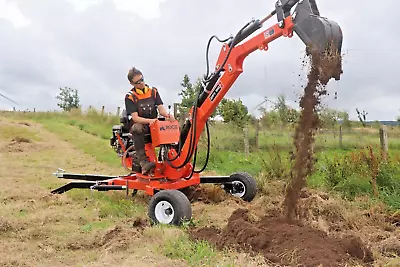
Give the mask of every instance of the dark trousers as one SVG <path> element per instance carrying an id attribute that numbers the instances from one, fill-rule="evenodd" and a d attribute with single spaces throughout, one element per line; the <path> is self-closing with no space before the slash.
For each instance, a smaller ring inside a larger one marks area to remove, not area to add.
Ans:
<path id="1" fill-rule="evenodd" d="M 144 125 L 139 123 L 134 123 L 132 127 L 130 132 L 131 132 L 134 145 L 135 149 L 139 162 L 140 162 L 146 159 L 145 150 L 145 135 L 150 133 L 150 129 L 148 124 Z"/>

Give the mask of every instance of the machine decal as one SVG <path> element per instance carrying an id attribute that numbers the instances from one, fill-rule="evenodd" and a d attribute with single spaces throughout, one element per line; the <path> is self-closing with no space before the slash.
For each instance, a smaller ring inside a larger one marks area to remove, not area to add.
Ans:
<path id="1" fill-rule="evenodd" d="M 221 90 L 223 86 L 222 85 L 220 82 L 210 95 L 210 100 L 213 101 L 214 101 L 215 98 Z"/>
<path id="2" fill-rule="evenodd" d="M 275 33 L 275 30 L 273 29 L 271 29 L 264 32 L 264 37 L 267 38 L 271 36 Z"/>

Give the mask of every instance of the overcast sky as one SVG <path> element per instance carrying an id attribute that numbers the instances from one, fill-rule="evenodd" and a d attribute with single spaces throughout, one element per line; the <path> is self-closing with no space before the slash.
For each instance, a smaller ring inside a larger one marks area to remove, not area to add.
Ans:
<path id="1" fill-rule="evenodd" d="M 126 75 L 130 67 L 135 66 L 142 70 L 147 83 L 158 88 L 166 105 L 179 101 L 180 83 L 185 73 L 194 81 L 206 72 L 205 51 L 208 39 L 215 34 L 224 39 L 235 33 L 252 18 L 262 18 L 274 9 L 274 1 L 268 0 L 241 1 L 237 0 L 13 0 L 0 0 L 0 93 L 16 101 L 19 106 L 0 96 L 0 109 L 28 109 L 47 110 L 58 109 L 56 97 L 60 87 L 66 86 L 78 89 L 83 106 L 105 106 L 107 111 L 115 112 L 118 105 L 123 107 L 124 94 L 130 89 Z M 318 4 L 321 15 L 340 23 L 343 33 L 344 73 L 340 81 L 331 81 L 328 88 L 331 95 L 325 98 L 326 105 L 333 108 L 347 110 L 352 118 L 357 118 L 356 108 L 367 111 L 369 120 L 393 120 L 400 115 L 400 92 L 396 76 L 400 74 L 397 64 L 400 59 L 398 48 L 400 27 L 397 21 L 397 8 L 395 0 L 382 0 L 378 2 L 337 0 L 333 1 L 319 0 Z M 292 39 L 281 38 L 271 43 L 269 51 L 256 51 L 248 56 L 244 63 L 244 71 L 227 94 L 227 98 L 241 98 L 251 111 L 265 97 L 274 101 L 280 93 L 285 95 L 294 108 L 305 77 L 301 67 L 304 45 L 295 35 Z M 211 48 L 211 69 L 222 45 L 215 40 Z M 274 17 L 264 25 L 264 29 L 277 22 Z M 338 93 L 338 99 L 334 100 L 334 92 Z"/>

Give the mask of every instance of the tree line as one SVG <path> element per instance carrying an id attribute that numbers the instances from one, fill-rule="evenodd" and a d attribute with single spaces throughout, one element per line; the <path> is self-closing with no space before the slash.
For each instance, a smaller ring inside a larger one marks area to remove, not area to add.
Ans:
<path id="1" fill-rule="evenodd" d="M 260 118 L 257 118 L 250 114 L 247 106 L 239 99 L 237 100 L 224 98 L 213 113 L 210 119 L 212 119 L 218 116 L 222 117 L 223 121 L 227 123 L 232 123 L 238 127 L 243 128 L 248 124 L 258 121 L 263 125 L 267 127 L 280 127 L 283 129 L 290 125 L 297 123 L 300 115 L 299 111 L 291 107 L 287 103 L 286 98 L 282 93 L 273 104 L 272 108 L 268 110 L 263 107 L 258 108 L 261 114 Z M 198 78 L 196 82 L 193 84 L 187 74 L 185 74 L 181 83 L 182 90 L 179 94 L 181 101 L 179 104 L 178 111 L 181 116 L 185 116 L 193 105 L 195 103 L 199 90 L 201 90 L 201 80 Z M 350 127 L 349 113 L 345 111 L 339 111 L 328 108 L 321 108 L 318 112 L 322 126 L 327 128 L 332 127 L 340 121 L 345 127 Z"/>
<path id="2" fill-rule="evenodd" d="M 218 116 L 222 118 L 224 122 L 233 124 L 238 127 L 243 129 L 246 125 L 257 121 L 266 127 L 281 127 L 282 130 L 288 126 L 293 125 L 297 123 L 300 115 L 299 111 L 293 108 L 288 105 L 285 96 L 281 94 L 278 96 L 277 101 L 273 102 L 272 108 L 268 110 L 263 107 L 259 107 L 260 117 L 256 118 L 250 114 L 247 106 L 239 99 L 230 99 L 224 98 L 211 115 L 211 120 Z M 187 74 L 185 74 L 180 84 L 182 90 L 177 94 L 181 98 L 177 106 L 177 119 L 183 120 L 195 102 L 197 98 L 198 93 L 201 88 L 201 81 L 199 77 L 193 84 Z M 322 127 L 327 128 L 332 128 L 340 122 L 342 126 L 350 128 L 352 123 L 350 120 L 348 112 L 327 108 L 321 108 L 318 112 Z M 81 107 L 78 89 L 67 87 L 59 87 L 59 94 L 55 97 L 58 101 L 57 106 L 63 110 L 68 111 Z M 356 109 L 359 120 L 364 127 L 366 126 L 366 120 L 367 112 Z M 400 115 L 396 119 L 400 124 Z"/>

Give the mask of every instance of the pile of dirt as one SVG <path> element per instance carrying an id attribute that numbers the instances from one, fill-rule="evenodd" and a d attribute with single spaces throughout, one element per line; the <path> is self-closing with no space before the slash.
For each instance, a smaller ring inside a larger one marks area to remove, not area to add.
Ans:
<path id="1" fill-rule="evenodd" d="M 304 221 L 308 224 L 328 233 L 331 232 L 336 232 L 346 230 L 351 230 L 358 229 L 364 226 L 368 225 L 368 218 L 361 213 L 363 212 L 356 210 L 347 210 L 342 201 L 334 199 L 331 199 L 324 194 L 311 194 L 306 197 L 302 197 L 298 200 L 298 204 L 295 211 L 296 215 L 295 219 Z"/>
<path id="2" fill-rule="evenodd" d="M 15 152 L 19 152 L 30 151 L 33 149 L 34 149 L 35 145 L 32 141 L 31 139 L 19 136 L 15 136 L 6 146 L 7 149 L 9 153 Z"/>
<path id="3" fill-rule="evenodd" d="M 397 236 L 393 236 L 386 239 L 382 241 L 379 247 L 380 252 L 384 255 L 391 256 L 397 255 L 397 257 L 400 257 L 400 231 L 399 234 Z"/>
<path id="4" fill-rule="evenodd" d="M 220 203 L 228 199 L 230 195 L 224 191 L 221 187 L 214 185 L 209 185 L 203 184 L 205 185 L 198 185 L 189 187 L 182 189 L 182 191 L 188 198 L 191 203 L 196 202 L 202 202 L 206 204 L 216 203 Z"/>
<path id="5" fill-rule="evenodd" d="M 131 220 L 128 221 L 131 223 L 132 227 L 137 228 L 141 230 L 144 230 L 145 227 L 151 226 L 150 221 L 148 219 L 137 217 L 139 218 L 134 218 Z"/>
<path id="6" fill-rule="evenodd" d="M 18 124 L 23 125 L 29 127 L 31 126 L 31 124 L 27 122 L 21 122 Z"/>
<path id="7" fill-rule="evenodd" d="M 387 218 L 387 221 L 394 225 L 396 227 L 400 227 L 400 211 L 399 211 L 395 213 L 391 216 Z"/>
<path id="8" fill-rule="evenodd" d="M 17 136 L 11 140 L 11 144 L 16 143 L 31 143 L 32 141 L 28 138 Z"/>
<path id="9" fill-rule="evenodd" d="M 0 217 L 0 236 L 21 231 L 25 229 L 25 224 L 19 221 L 10 221 L 3 217 Z"/>
<path id="10" fill-rule="evenodd" d="M 233 248 L 240 252 L 259 253 L 263 255 L 267 261 L 272 262 L 276 264 L 302 266 L 339 266 L 347 262 L 360 261 L 367 263 L 374 261 L 373 255 L 370 249 L 365 246 L 360 239 L 353 236 L 348 236 L 340 239 L 329 236 L 322 231 L 296 223 L 287 224 L 285 216 L 267 216 L 257 220 L 251 217 L 247 209 L 238 209 L 229 218 L 227 226 L 222 229 L 212 228 L 205 228 L 195 229 L 190 231 L 191 238 L 195 240 L 205 240 L 216 246 L 218 249 Z"/>
<path id="11" fill-rule="evenodd" d="M 0 236 L 2 233 L 6 233 L 13 230 L 13 228 L 10 222 L 4 219 L 0 218 Z"/>
<path id="12" fill-rule="evenodd" d="M 298 202 L 296 207 L 294 220 L 301 221 L 305 224 L 323 231 L 329 234 L 342 234 L 347 232 L 356 231 L 357 233 L 364 232 L 375 232 L 379 229 L 379 232 L 391 235 L 399 227 L 396 214 L 388 215 L 385 211 L 384 205 L 377 203 L 371 206 L 367 209 L 362 209 L 353 203 L 347 201 L 339 197 L 329 196 L 327 193 L 305 188 L 300 191 Z M 277 195 L 275 199 L 268 196 L 257 200 L 252 203 L 251 212 L 259 217 L 266 216 L 279 216 L 285 213 L 285 208 L 281 205 L 284 196 Z M 364 240 L 370 240 L 368 234 Z M 357 200 L 362 202 L 362 199 Z"/>
<path id="13" fill-rule="evenodd" d="M 320 122 L 318 112 L 321 102 L 321 96 L 328 94 L 325 87 L 331 78 L 339 79 L 342 72 L 342 68 L 341 55 L 336 52 L 335 48 L 331 45 L 331 50 L 321 53 L 307 48 L 307 54 L 311 62 L 310 70 L 307 77 L 308 81 L 304 89 L 304 93 L 300 100 L 300 105 L 301 111 L 299 121 L 295 131 L 294 138 L 295 152 L 293 157 L 294 161 L 291 173 L 292 179 L 286 189 L 286 194 L 284 204 L 288 221 L 293 220 L 300 192 L 306 184 L 307 177 L 312 173 L 314 167 L 313 146 L 315 139 L 315 135 L 320 126 Z"/>
<path id="14" fill-rule="evenodd" d="M 136 219 L 132 221 L 131 227 L 123 227 L 118 225 L 109 229 L 101 235 L 97 235 L 92 239 L 88 239 L 71 242 L 66 247 L 71 250 L 76 250 L 89 249 L 89 250 L 102 248 L 103 249 L 113 251 L 119 251 L 128 249 L 132 242 L 132 239 L 136 238 L 140 238 L 147 223 L 144 219 Z"/>

